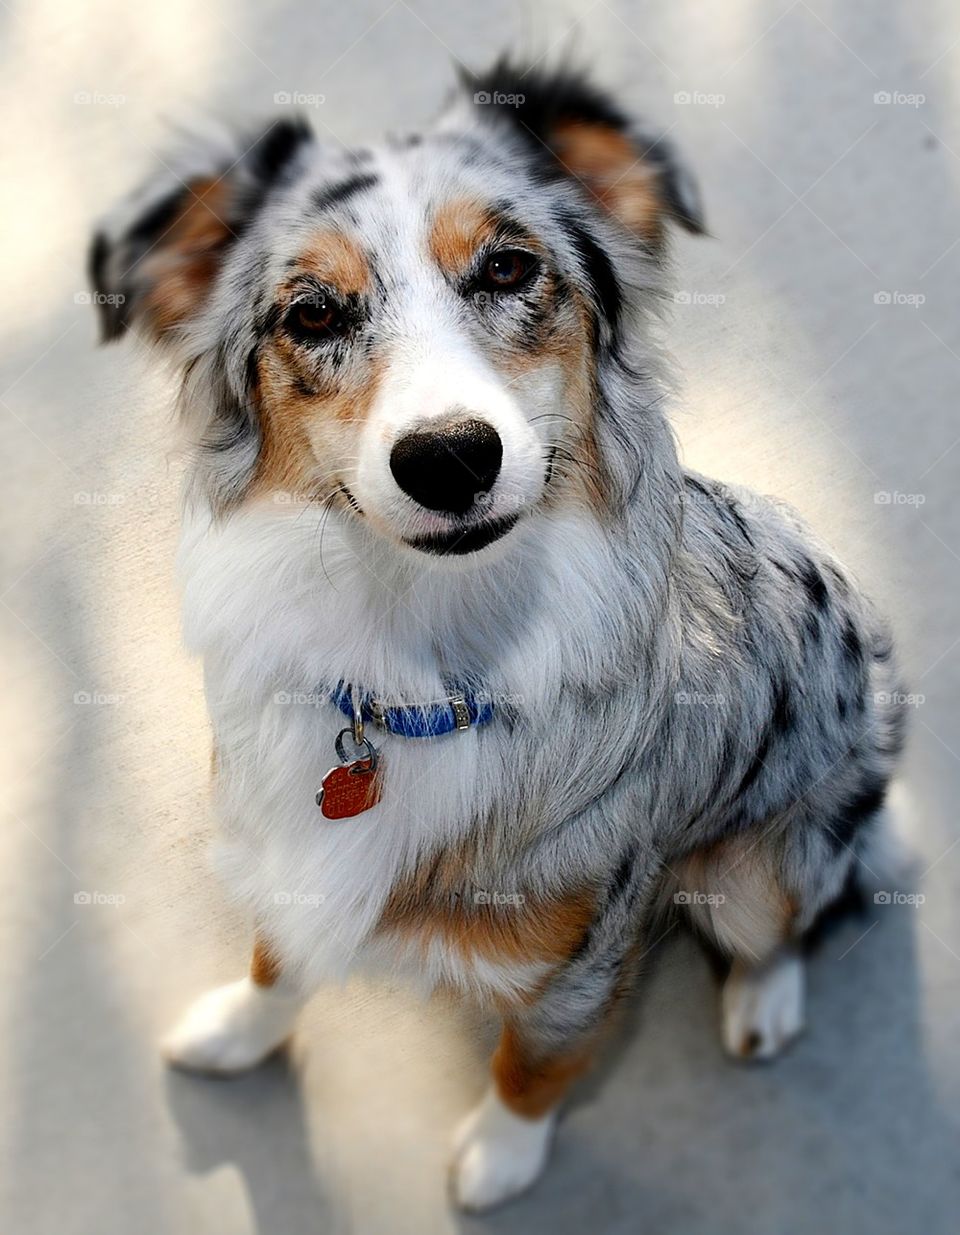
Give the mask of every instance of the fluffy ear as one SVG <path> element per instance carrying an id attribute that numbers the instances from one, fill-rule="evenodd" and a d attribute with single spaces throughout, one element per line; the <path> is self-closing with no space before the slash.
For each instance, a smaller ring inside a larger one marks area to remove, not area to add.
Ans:
<path id="1" fill-rule="evenodd" d="M 89 270 L 100 315 L 102 341 L 118 338 L 133 324 L 157 341 L 167 337 L 200 309 L 229 249 L 255 215 L 270 188 L 290 175 L 304 145 L 312 140 L 311 132 L 300 119 L 275 121 L 253 138 L 221 135 L 217 140 L 199 142 L 119 207 L 95 234 L 90 251 Z"/>
<path id="2" fill-rule="evenodd" d="M 605 210 L 646 243 L 656 248 L 662 241 L 664 220 L 672 219 L 693 233 L 703 233 L 705 228 L 697 186 L 664 138 L 653 138 L 636 128 L 611 98 L 595 86 L 580 71 L 527 69 L 501 58 L 487 73 L 463 75 L 463 82 L 481 118 L 510 126 L 528 141 L 532 153 L 548 174 L 567 176 Z"/>

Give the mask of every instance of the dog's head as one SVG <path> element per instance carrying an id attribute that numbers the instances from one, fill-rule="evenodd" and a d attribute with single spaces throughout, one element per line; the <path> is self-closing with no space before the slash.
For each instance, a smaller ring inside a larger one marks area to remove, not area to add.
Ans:
<path id="1" fill-rule="evenodd" d="M 116 338 L 131 325 L 167 348 L 184 373 L 184 406 L 203 452 L 202 484 L 216 511 L 285 494 L 334 506 L 410 551 L 452 555 L 476 552 L 503 538 L 531 512 L 568 498 L 602 506 L 612 490 L 597 426 L 605 366 L 630 371 L 631 340 L 656 289 L 667 221 L 702 230 L 697 194 L 665 143 L 642 135 L 607 97 L 576 74 L 527 72 L 502 63 L 484 76 L 465 80 L 453 106 L 428 134 L 351 152 L 317 141 L 302 121 L 278 120 L 252 141 L 226 138 L 198 144 L 124 206 L 94 239 L 91 263 L 105 338 Z"/>

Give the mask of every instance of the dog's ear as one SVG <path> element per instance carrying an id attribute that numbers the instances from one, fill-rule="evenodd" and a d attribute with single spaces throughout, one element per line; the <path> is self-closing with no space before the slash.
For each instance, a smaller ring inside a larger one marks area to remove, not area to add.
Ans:
<path id="1" fill-rule="evenodd" d="M 222 135 L 196 141 L 115 211 L 94 236 L 89 257 L 89 269 L 100 317 L 102 341 L 118 338 L 133 324 L 154 340 L 169 338 L 203 306 L 228 250 L 256 214 L 270 189 L 289 176 L 303 147 L 312 140 L 310 129 L 299 119 L 274 122 L 254 136 Z"/>
<path id="2" fill-rule="evenodd" d="M 546 174 L 566 176 L 596 203 L 647 244 L 657 248 L 662 241 L 665 220 L 672 220 L 699 235 L 706 230 L 696 184 L 664 137 L 652 137 L 634 125 L 613 100 L 576 69 L 547 70 L 521 67 L 502 58 L 487 73 L 462 75 L 463 84 L 481 119 L 510 126 L 527 140 L 532 154 Z"/>

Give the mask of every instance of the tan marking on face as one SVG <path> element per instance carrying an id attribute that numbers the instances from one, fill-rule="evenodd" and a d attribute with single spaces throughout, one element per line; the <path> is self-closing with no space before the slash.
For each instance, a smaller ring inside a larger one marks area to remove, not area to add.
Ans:
<path id="1" fill-rule="evenodd" d="M 285 339 L 272 342 L 259 357 L 255 396 L 261 431 L 261 448 L 249 496 L 253 500 L 280 493 L 317 501 L 329 496 L 341 482 L 330 472 L 333 459 L 355 460 L 358 450 L 357 435 L 372 407 L 385 365 L 374 361 L 366 361 L 362 382 L 352 381 L 333 391 L 308 392 L 311 374 L 304 370 L 293 343 Z"/>
<path id="2" fill-rule="evenodd" d="M 251 959 L 250 972 L 251 979 L 255 985 L 263 987 L 273 987 L 279 979 L 281 971 L 279 959 L 272 947 L 261 935 L 257 935 Z"/>
<path id="3" fill-rule="evenodd" d="M 324 228 L 317 231 L 303 251 L 294 270 L 294 276 L 309 275 L 346 295 L 364 293 L 370 289 L 372 282 L 368 260 L 360 244 L 338 230 L 331 228 Z"/>
<path id="4" fill-rule="evenodd" d="M 577 302 L 576 321 L 549 331 L 535 348 L 522 347 L 502 358 L 500 366 L 512 382 L 549 363 L 559 364 L 564 372 L 567 397 L 575 423 L 562 447 L 582 459 L 582 468 L 558 462 L 557 470 L 569 476 L 568 483 L 557 485 L 547 504 L 556 504 L 572 498 L 586 503 L 593 512 L 606 509 L 607 486 L 594 430 L 594 364 L 590 342 L 590 325 L 586 306 Z M 430 251 L 438 266 L 456 276 L 468 268 L 477 250 L 495 234 L 496 222 L 487 208 L 470 199 L 459 199 L 442 207 L 436 214 L 430 236 Z M 536 252 L 539 246 L 529 239 L 526 244 Z"/>
<path id="5" fill-rule="evenodd" d="M 496 222 L 486 207 L 468 198 L 463 198 L 447 203 L 438 209 L 434 217 L 428 242 L 431 255 L 439 267 L 449 275 L 456 276 L 463 274 L 468 268 L 477 250 L 495 234 Z"/>
<path id="6" fill-rule="evenodd" d="M 356 432 L 369 413 L 385 368 L 377 360 L 364 361 L 361 378 L 345 370 L 343 379 L 325 374 L 319 352 L 316 360 L 280 328 L 263 346 L 257 359 L 257 375 L 253 395 L 259 415 L 262 443 L 250 496 L 253 501 L 282 492 L 321 501 L 337 488 L 337 479 L 331 476 L 331 460 L 344 456 L 355 459 L 357 453 Z M 290 300 L 305 274 L 345 296 L 368 292 L 372 282 L 368 262 L 359 244 L 331 228 L 315 233 L 280 294 Z M 318 491 L 317 476 L 324 478 Z"/>
<path id="7" fill-rule="evenodd" d="M 141 262 L 142 277 L 150 289 L 144 300 L 144 312 L 152 330 L 160 334 L 178 325 L 196 310 L 208 292 L 220 264 L 220 248 L 232 235 L 227 219 L 230 191 L 226 180 L 207 180 L 195 181 L 186 193 L 182 211 Z"/>
<path id="8" fill-rule="evenodd" d="M 604 125 L 570 121 L 557 125 L 551 136 L 551 145 L 557 157 L 594 195 L 602 206 L 629 229 L 653 245 L 662 240 L 663 199 L 658 187 L 656 172 L 645 162 L 632 142 L 623 134 Z"/>
<path id="9" fill-rule="evenodd" d="M 258 357 L 256 381 L 252 396 L 259 413 L 261 445 L 250 493 L 252 499 L 267 495 L 304 493 L 308 488 L 316 463 L 307 429 L 307 421 L 311 413 L 313 401 L 301 393 L 295 368 L 282 359 L 282 347 L 273 341 Z"/>
<path id="10" fill-rule="evenodd" d="M 523 1117 L 533 1119 L 542 1117 L 560 1101 L 572 1085 L 589 1067 L 592 1060 L 592 1052 L 586 1050 L 538 1059 L 525 1047 L 519 1034 L 513 1026 L 506 1024 L 492 1061 L 492 1074 L 497 1091 L 504 1104 L 514 1113 Z"/>

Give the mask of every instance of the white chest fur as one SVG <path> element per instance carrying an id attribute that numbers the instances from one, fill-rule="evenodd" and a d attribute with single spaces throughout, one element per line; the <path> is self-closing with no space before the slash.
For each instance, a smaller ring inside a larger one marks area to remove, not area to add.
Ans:
<path id="1" fill-rule="evenodd" d="M 389 551 L 361 556 L 343 528 L 332 523 L 323 531 L 317 514 L 265 507 L 234 516 L 217 526 L 199 515 L 186 521 L 180 557 L 187 644 L 204 657 L 205 685 L 219 761 L 215 800 L 224 835 L 218 861 L 231 886 L 252 910 L 287 962 L 302 967 L 313 980 L 343 975 L 363 959 L 397 965 L 396 951 L 369 940 L 393 886 L 432 851 L 455 842 L 496 804 L 508 739 L 496 726 L 429 739 L 408 739 L 378 734 L 384 789 L 378 806 L 349 820 L 327 821 L 314 803 L 322 775 L 336 762 L 333 742 L 345 719 L 329 700 L 329 689 L 341 679 L 369 685 L 379 696 L 412 703 L 444 696 L 443 673 L 481 671 L 491 696 L 548 715 L 563 684 L 594 673 L 591 650 L 607 554 L 593 523 L 568 517 L 537 528 L 536 572 L 524 578 L 526 558 L 522 541 L 513 558 L 480 572 L 421 566 Z M 530 977 L 479 963 L 468 972 L 439 946 L 406 958 L 427 986 L 443 980 L 502 990 Z"/>

